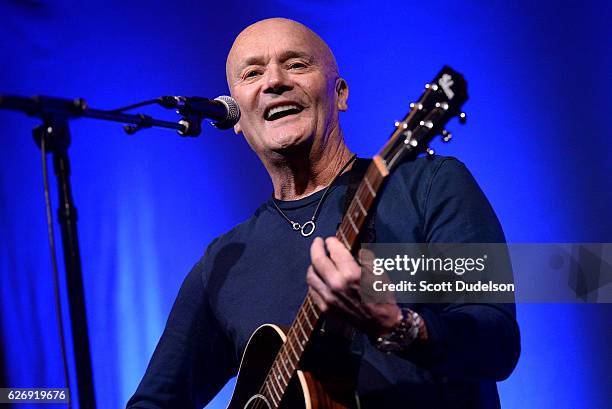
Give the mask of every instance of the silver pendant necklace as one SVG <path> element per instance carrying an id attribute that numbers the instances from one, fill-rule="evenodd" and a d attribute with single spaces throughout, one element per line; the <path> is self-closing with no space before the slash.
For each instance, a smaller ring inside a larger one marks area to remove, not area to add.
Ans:
<path id="1" fill-rule="evenodd" d="M 299 231 L 303 237 L 308 237 L 315 231 L 316 227 L 316 220 L 320 207 L 329 191 L 331 187 L 339 176 L 343 173 L 346 168 L 355 160 L 357 155 L 353 155 L 334 177 L 331 182 L 326 189 L 321 197 L 311 218 L 311 219 L 302 224 L 292 220 L 284 213 L 276 203 L 276 199 L 272 196 L 272 202 L 276 209 L 280 214 L 292 227 L 293 231 Z"/>

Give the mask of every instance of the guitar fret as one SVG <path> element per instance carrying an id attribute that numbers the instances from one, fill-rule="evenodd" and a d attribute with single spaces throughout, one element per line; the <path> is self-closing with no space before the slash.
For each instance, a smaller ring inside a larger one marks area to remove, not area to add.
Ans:
<path id="1" fill-rule="evenodd" d="M 362 203 L 358 195 L 355 196 L 355 201 L 363 214 L 365 217 L 367 214 L 367 212 Z"/>
<path id="2" fill-rule="evenodd" d="M 366 177 L 365 176 L 364 181 L 370 192 L 372 197 L 376 197 L 376 193 L 373 188 L 368 179 L 367 174 Z"/>
<path id="3" fill-rule="evenodd" d="M 310 309 L 311 307 L 313 314 L 314 312 L 314 316 L 318 319 L 320 314 L 319 310 L 313 300 L 312 297 L 308 297 L 308 301 L 310 302 Z"/>
<path id="4" fill-rule="evenodd" d="M 285 363 L 289 362 L 287 358 L 283 358 L 283 350 L 285 350 L 281 348 L 280 352 L 279 350 L 279 355 L 282 366 L 284 368 L 287 375 L 290 378 L 293 372 L 293 369 L 289 370 Z"/>
<path id="5" fill-rule="evenodd" d="M 312 298 L 310 298 L 311 307 L 315 317 L 317 319 L 319 318 L 321 313 L 320 312 L 317 306 Z"/>
<path id="6" fill-rule="evenodd" d="M 278 376 L 274 374 L 274 372 L 271 373 L 273 374 L 271 374 L 274 379 L 275 384 L 278 385 L 278 401 L 282 400 L 286 384 L 284 387 L 281 383 Z"/>
<path id="7" fill-rule="evenodd" d="M 277 374 L 277 376 L 276 374 L 277 380 L 282 380 L 283 384 L 280 385 L 282 391 L 288 384 L 288 383 L 283 375 L 283 374 L 278 365 L 275 365 Z"/>
<path id="8" fill-rule="evenodd" d="M 358 194 L 357 195 L 361 203 L 364 205 L 364 210 L 367 215 L 367 211 L 365 208 L 370 206 L 372 202 L 373 198 L 370 193 L 369 193 L 366 185 L 364 185 L 358 190 Z"/>
<path id="9" fill-rule="evenodd" d="M 309 328 L 309 332 L 310 331 L 314 330 L 314 327 L 310 321 L 310 320 L 307 316 L 306 320 L 305 320 Z"/>
<path id="10" fill-rule="evenodd" d="M 271 377 L 273 381 L 272 385 L 274 386 L 274 390 L 277 394 L 278 398 L 279 401 L 282 397 L 282 387 L 278 380 L 276 375 L 274 373 L 274 367 L 272 367 L 271 376 Z M 276 388 L 278 385 L 278 391 Z"/>
<path id="11" fill-rule="evenodd" d="M 274 386 L 274 384 L 268 382 L 268 389 L 272 391 L 271 397 L 273 398 L 273 402 L 276 406 L 279 401 L 280 403 L 280 397 Z"/>
<path id="12" fill-rule="evenodd" d="M 347 217 L 352 227 L 356 234 L 359 234 L 359 230 L 353 220 L 350 214 L 347 214 Z"/>
<path id="13" fill-rule="evenodd" d="M 273 406 L 277 406 L 277 403 L 273 394 L 271 392 L 268 383 L 267 379 L 264 384 L 263 393 L 263 394 L 267 399 L 273 403 Z"/>
<path id="14" fill-rule="evenodd" d="M 363 216 L 361 216 L 365 219 L 368 215 L 368 210 L 372 202 L 372 199 L 367 192 L 363 191 L 361 193 L 357 199 L 359 204 L 360 204 Z M 365 198 L 361 196 L 364 194 Z"/>
<path id="15" fill-rule="evenodd" d="M 301 353 L 304 351 L 305 347 L 305 342 L 307 341 L 303 340 L 299 340 L 298 338 L 298 346 L 300 350 L 300 354 Z"/>
<path id="16" fill-rule="evenodd" d="M 350 249 L 351 246 L 349 244 L 346 237 L 344 232 L 343 231 L 341 227 L 338 231 L 339 231 L 342 239 L 346 247 Z"/>
<path id="17" fill-rule="evenodd" d="M 312 331 L 314 328 L 314 323 L 319 317 L 319 313 L 314 302 L 310 296 L 307 296 L 306 304 L 308 304 L 310 308 L 310 309 L 313 313 L 314 318 L 313 323 L 308 322 Z"/>
<path id="18" fill-rule="evenodd" d="M 309 320 L 309 316 L 308 311 L 305 304 L 307 304 L 307 302 L 305 302 L 302 306 L 301 310 L 299 314 L 299 318 L 303 319 L 307 321 Z"/>
<path id="19" fill-rule="evenodd" d="M 308 336 L 304 330 L 304 329 L 301 323 L 300 322 L 299 317 L 296 321 L 299 328 L 304 338 L 307 339 L 308 337 Z"/>
<path id="20" fill-rule="evenodd" d="M 286 371 L 288 379 L 290 380 L 293 374 L 293 372 L 297 367 L 297 365 L 288 354 L 286 347 L 281 349 L 280 358 L 282 365 Z M 285 356 L 283 359 L 282 354 L 283 350 Z"/>
<path id="21" fill-rule="evenodd" d="M 290 349 L 293 353 L 297 361 L 299 362 L 300 356 L 296 353 L 290 340 L 291 339 L 287 339 L 286 345 L 287 344 L 288 344 Z"/>

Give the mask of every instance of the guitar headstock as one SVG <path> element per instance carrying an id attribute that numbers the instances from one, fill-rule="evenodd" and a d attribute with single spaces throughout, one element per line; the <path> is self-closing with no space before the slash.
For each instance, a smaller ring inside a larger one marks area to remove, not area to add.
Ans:
<path id="1" fill-rule="evenodd" d="M 429 147 L 430 141 L 438 135 L 442 136 L 443 141 L 449 142 L 453 136 L 443 128 L 452 117 L 458 117 L 461 124 L 465 123 L 466 117 L 465 113 L 461 112 L 461 108 L 467 99 L 467 84 L 462 74 L 458 73 L 448 66 L 444 66 L 431 83 L 425 85 L 425 90 L 418 100 L 410 105 L 411 110 L 403 120 L 395 123 L 396 128 L 389 140 L 378 154 L 388 169 L 391 170 L 405 159 L 411 159 L 422 153 L 434 154 Z"/>

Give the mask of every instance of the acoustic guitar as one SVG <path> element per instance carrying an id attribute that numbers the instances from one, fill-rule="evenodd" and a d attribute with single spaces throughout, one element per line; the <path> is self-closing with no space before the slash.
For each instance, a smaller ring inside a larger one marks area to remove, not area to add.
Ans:
<path id="1" fill-rule="evenodd" d="M 360 406 L 355 387 L 355 374 L 347 374 L 344 378 L 319 376 L 301 367 L 302 359 L 311 339 L 315 334 L 321 314 L 309 293 L 302 304 L 291 326 L 285 329 L 273 324 L 263 324 L 251 335 L 242 358 L 235 389 L 227 409 L 355 409 Z M 354 251 L 358 244 L 358 238 L 365 221 L 386 178 L 402 161 L 411 160 L 422 154 L 433 155 L 434 151 L 428 145 L 434 137 L 441 135 L 444 142 L 450 142 L 452 135 L 443 128 L 451 118 L 458 117 L 461 123 L 465 123 L 466 115 L 460 110 L 467 98 L 467 85 L 462 75 L 445 65 L 431 83 L 425 85 L 425 89 L 418 101 L 410 104 L 410 110 L 403 120 L 395 123 L 395 128 L 389 140 L 371 162 L 347 210 L 335 235 L 349 250 Z"/>

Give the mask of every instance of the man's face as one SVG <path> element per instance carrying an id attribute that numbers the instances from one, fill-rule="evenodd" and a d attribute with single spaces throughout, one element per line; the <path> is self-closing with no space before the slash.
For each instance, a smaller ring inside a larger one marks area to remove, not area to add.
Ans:
<path id="1" fill-rule="evenodd" d="M 237 132 L 242 131 L 250 145 L 258 154 L 268 155 L 273 152 L 282 154 L 301 146 L 324 146 L 326 139 L 338 125 L 338 110 L 345 110 L 348 92 L 344 80 L 339 78 L 331 52 L 321 40 L 299 24 L 284 20 L 267 20 L 247 28 L 237 39 L 228 57 L 227 68 L 228 83 L 232 94 L 241 108 L 241 118 L 236 128 Z"/>

